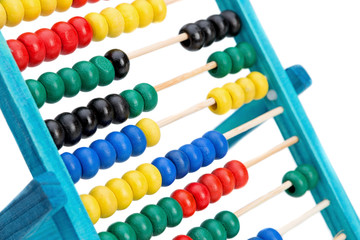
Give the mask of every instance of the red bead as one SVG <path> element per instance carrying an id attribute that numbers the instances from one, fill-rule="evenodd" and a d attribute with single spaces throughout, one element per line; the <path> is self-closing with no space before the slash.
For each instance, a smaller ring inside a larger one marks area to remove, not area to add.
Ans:
<path id="1" fill-rule="evenodd" d="M 171 198 L 175 199 L 181 206 L 183 211 L 183 217 L 186 218 L 190 217 L 191 216 L 195 213 L 196 209 L 196 202 L 192 194 L 189 192 L 185 190 L 179 189 L 181 190 L 177 190 L 172 193 Z"/>
<path id="2" fill-rule="evenodd" d="M 198 183 L 194 182 L 196 183 L 191 183 L 186 186 L 185 189 L 186 190 L 192 194 L 196 202 L 196 210 L 199 211 L 203 210 L 204 209 L 209 205 L 210 201 L 210 195 L 209 191 L 206 186 L 200 183 Z"/>
<path id="3" fill-rule="evenodd" d="M 23 43 L 28 53 L 29 57 L 29 62 L 28 66 L 29 66 L 33 67 L 38 65 L 44 61 L 46 54 L 46 49 L 44 44 L 36 34 L 27 32 L 29 33 L 24 33 L 18 37 L 18 40 Z"/>
<path id="4" fill-rule="evenodd" d="M 46 52 L 45 61 L 51 61 L 57 58 L 60 54 L 62 47 L 62 45 L 60 37 L 53 31 L 52 30 L 43 28 L 35 32 L 35 33 L 43 42 L 45 46 Z"/>
<path id="5" fill-rule="evenodd" d="M 90 25 L 85 18 L 79 17 L 73 17 L 67 22 L 69 23 L 74 27 L 78 35 L 78 48 L 82 48 L 88 46 L 90 43 L 92 39 L 93 35 L 93 31 Z"/>
<path id="6" fill-rule="evenodd" d="M 223 196 L 228 194 L 232 192 L 235 187 L 235 178 L 231 171 L 225 168 L 218 168 L 213 171 L 212 174 L 216 175 L 221 182 L 221 183 L 223 187 Z"/>
<path id="7" fill-rule="evenodd" d="M 100 1 L 98 0 L 88 0 L 89 3 L 94 3 Z"/>
<path id="8" fill-rule="evenodd" d="M 8 47 L 9 47 L 14 58 L 20 70 L 21 71 L 25 70 L 28 65 L 29 61 L 29 55 L 25 47 L 20 41 L 11 39 L 13 40 L 7 40 Z"/>
<path id="9" fill-rule="evenodd" d="M 217 202 L 222 196 L 223 192 L 223 189 L 222 184 L 218 177 L 212 174 L 206 174 L 199 178 L 198 182 L 206 186 L 210 194 L 210 202 L 213 203 Z"/>
<path id="10" fill-rule="evenodd" d="M 78 36 L 76 31 L 74 27 L 70 24 L 66 22 L 59 22 L 55 24 L 54 24 L 51 30 L 52 30 L 56 33 L 57 33 L 61 40 L 62 46 L 61 54 L 65 55 L 71 53 L 75 51 L 78 45 Z"/>
<path id="11" fill-rule="evenodd" d="M 179 235 L 176 237 L 172 239 L 175 240 L 191 240 L 193 239 L 185 235 Z"/>
<path id="12" fill-rule="evenodd" d="M 84 6 L 87 2 L 87 0 L 73 0 L 72 7 L 77 8 Z"/>
<path id="13" fill-rule="evenodd" d="M 229 169 L 233 174 L 235 178 L 235 189 L 237 189 L 241 188 L 247 184 L 249 177 L 247 169 L 245 165 L 238 161 L 234 160 L 229 162 L 225 165 L 225 168 Z"/>

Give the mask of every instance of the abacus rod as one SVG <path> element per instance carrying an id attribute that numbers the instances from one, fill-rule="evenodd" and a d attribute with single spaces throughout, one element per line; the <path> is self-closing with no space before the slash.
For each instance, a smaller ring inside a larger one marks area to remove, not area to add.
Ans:
<path id="1" fill-rule="evenodd" d="M 347 238 L 346 234 L 342 233 L 340 233 L 336 235 L 333 240 L 345 240 Z"/>
<path id="2" fill-rule="evenodd" d="M 238 217 L 239 217 L 244 214 L 258 206 L 272 198 L 279 194 L 288 189 L 292 186 L 292 183 L 289 181 L 287 181 L 275 189 L 264 195 L 260 197 L 254 201 L 250 203 L 244 207 L 233 213 L 237 216 Z"/>
<path id="3" fill-rule="evenodd" d="M 284 108 L 280 106 L 263 114 L 244 124 L 225 133 L 224 134 L 225 138 L 228 140 L 258 125 L 259 125 L 264 122 L 283 113 L 284 112 Z"/>
<path id="4" fill-rule="evenodd" d="M 313 208 L 302 215 L 296 219 L 292 221 L 278 230 L 278 232 L 281 234 L 279 235 L 283 235 L 292 229 L 306 220 L 317 213 L 321 212 L 322 210 L 326 208 L 330 205 L 330 201 L 326 199 L 327 200 L 324 200 L 318 204 Z"/>
<path id="5" fill-rule="evenodd" d="M 249 168 L 257 164 L 267 158 L 273 155 L 278 152 L 295 144 L 299 141 L 299 138 L 296 136 L 294 136 L 290 138 L 278 145 L 264 153 L 250 160 L 243 164 L 247 167 L 245 168 Z"/>
<path id="6" fill-rule="evenodd" d="M 212 61 L 203 66 L 174 78 L 155 86 L 155 90 L 158 92 L 167 88 L 175 85 L 188 79 L 200 74 L 204 72 L 206 72 L 217 67 L 217 63 L 213 61 Z"/>
<path id="7" fill-rule="evenodd" d="M 182 1 L 180 0 L 166 0 L 164 1 L 166 5 L 169 5 L 179 1 Z"/>

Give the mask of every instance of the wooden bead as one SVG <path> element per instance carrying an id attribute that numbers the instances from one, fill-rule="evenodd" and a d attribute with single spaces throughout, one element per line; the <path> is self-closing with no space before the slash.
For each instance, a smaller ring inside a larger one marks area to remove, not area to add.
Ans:
<path id="1" fill-rule="evenodd" d="M 235 12 L 230 10 L 225 10 L 227 11 L 223 11 L 220 15 L 225 18 L 229 25 L 229 29 L 227 35 L 229 37 L 234 37 L 239 34 L 242 26 L 241 21 L 239 17 Z"/>
<path id="2" fill-rule="evenodd" d="M 209 21 L 213 24 L 216 30 L 216 40 L 214 41 L 220 41 L 226 37 L 229 32 L 229 24 L 227 20 L 221 15 L 213 15 L 206 19 Z"/>
<path id="3" fill-rule="evenodd" d="M 148 112 L 153 110 L 157 106 L 158 100 L 158 95 L 156 90 L 152 85 L 145 83 L 140 83 L 134 87 L 134 91 L 135 90 L 140 93 L 140 94 L 144 100 L 144 112 Z M 143 1 L 145 0 L 141 0 Z"/>
<path id="4" fill-rule="evenodd" d="M 225 168 L 229 169 L 231 171 L 235 178 L 235 189 L 237 189 L 241 188 L 247 184 L 249 177 L 247 169 L 245 165 L 238 161 L 234 160 L 229 162 L 225 165 Z"/>
<path id="5" fill-rule="evenodd" d="M 158 157 L 160 158 L 156 158 L 151 164 L 155 166 L 159 171 L 161 173 L 162 179 L 162 186 L 168 186 L 172 184 L 175 180 L 177 175 L 176 168 L 174 164 L 171 160 L 168 159 L 163 157 Z"/>
<path id="6" fill-rule="evenodd" d="M 193 195 L 196 202 L 196 207 L 197 211 L 200 211 L 204 209 L 209 205 L 210 201 L 210 195 L 209 191 L 206 186 L 200 183 L 198 183 L 194 182 L 196 183 L 191 183 L 186 186 L 185 189 Z"/>
<path id="7" fill-rule="evenodd" d="M 205 138 L 197 138 L 199 139 L 195 139 L 191 144 L 195 145 L 197 147 L 201 150 L 203 156 L 203 160 L 202 167 L 205 167 L 209 165 L 215 160 L 216 152 L 214 146 L 211 142 L 211 141 Z"/>
<path id="8" fill-rule="evenodd" d="M 274 229 L 270 228 L 267 228 L 260 231 L 257 236 L 258 237 L 263 240 L 283 240 L 283 239 L 280 233 Z"/>
<path id="9" fill-rule="evenodd" d="M 222 194 L 223 196 L 227 195 L 233 191 L 235 187 L 235 178 L 231 171 L 225 168 L 220 168 L 216 169 L 211 173 L 218 177 L 222 185 L 223 192 Z"/>
<path id="10" fill-rule="evenodd" d="M 196 24 L 192 23 L 184 25 L 181 29 L 180 28 L 179 34 L 185 33 L 188 35 L 188 39 L 184 41 L 181 42 L 181 44 L 186 50 L 193 51 L 197 51 L 201 49 L 204 45 L 205 41 L 205 36 L 203 32 L 200 27 Z"/>
<path id="11" fill-rule="evenodd" d="M 54 119 L 57 121 L 61 124 L 65 131 L 65 136 L 64 145 L 67 146 L 72 146 L 79 142 L 81 138 L 82 128 L 80 121 L 77 118 L 74 114 L 68 113 L 63 113 L 59 115 Z"/>
<path id="12" fill-rule="evenodd" d="M 106 58 L 102 56 L 96 56 L 90 59 L 91 64 L 92 63 L 96 66 L 99 72 L 99 86 L 106 86 L 110 84 L 114 80 L 115 76 L 115 71 L 113 66 L 111 62 Z"/>
<path id="13" fill-rule="evenodd" d="M 124 17 L 125 25 L 124 31 L 125 33 L 129 33 L 133 31 L 137 28 L 139 27 L 139 22 L 140 20 L 139 15 L 135 7 L 130 4 L 126 3 L 121 3 L 123 4 L 119 4 L 116 8 L 122 15 Z"/>
<path id="14" fill-rule="evenodd" d="M 187 235 L 192 238 L 190 239 L 197 240 L 213 240 L 211 233 L 206 229 L 201 227 L 195 227 L 188 231 Z"/>
<path id="15" fill-rule="evenodd" d="M 58 149 L 59 149 L 63 146 L 65 138 L 65 131 L 64 129 L 59 122 L 52 120 L 46 120 L 45 123 L 54 142 Z"/>
<path id="16" fill-rule="evenodd" d="M 62 49 L 62 43 L 60 38 L 58 34 L 53 31 L 52 30 L 43 28 L 35 32 L 35 33 L 44 44 L 46 50 L 45 61 L 52 61 L 56 59 L 60 54 Z"/>
<path id="17" fill-rule="evenodd" d="M 185 153 L 189 159 L 190 167 L 189 171 L 190 173 L 195 172 L 201 168 L 203 164 L 203 154 L 201 150 L 196 146 L 192 144 L 187 144 L 183 146 L 179 149 L 179 150 Z"/>
<path id="18" fill-rule="evenodd" d="M 132 146 L 130 141 L 128 137 L 124 134 L 120 132 L 113 132 L 108 135 L 107 134 L 106 140 L 110 142 L 113 146 L 114 147 L 117 154 L 117 158 L 116 161 L 119 162 L 123 162 L 130 158 L 132 151 Z"/>
<path id="19" fill-rule="evenodd" d="M 153 22 L 154 18 L 154 11 L 151 4 L 148 1 L 144 0 L 135 0 L 131 5 L 135 7 L 138 13 L 139 17 L 139 28 L 143 28 L 149 25 Z"/>
<path id="20" fill-rule="evenodd" d="M 12 55 L 18 66 L 20 71 L 22 71 L 26 69 L 29 63 L 29 55 L 23 43 L 17 40 L 7 40 L 7 42 L 8 46 L 11 51 Z"/>
<path id="21" fill-rule="evenodd" d="M 137 238 L 137 240 L 148 240 L 152 237 L 153 233 L 152 223 L 150 221 L 146 216 L 140 213 L 134 213 L 127 218 L 125 222 L 131 226 L 134 230 L 136 234 Z"/>
<path id="22" fill-rule="evenodd" d="M 213 145 L 215 149 L 216 154 L 215 159 L 220 159 L 224 157 L 227 153 L 229 148 L 228 142 L 224 135 L 217 131 L 209 131 L 203 135 L 203 138 L 210 140 Z"/>
<path id="23" fill-rule="evenodd" d="M 247 103 L 251 102 L 254 98 L 256 93 L 256 89 L 254 83 L 248 78 L 241 78 L 236 81 L 236 84 L 240 85 L 244 91 L 245 95 L 245 103 Z"/>
<path id="24" fill-rule="evenodd" d="M 269 85 L 266 76 L 258 72 L 252 72 L 246 77 L 248 78 L 254 83 L 255 87 L 255 94 L 254 99 L 257 100 L 264 98 L 267 94 L 269 89 Z"/>
<path id="25" fill-rule="evenodd" d="M 184 218 L 187 218 L 191 216 L 195 213 L 196 209 L 196 202 L 192 194 L 189 192 L 185 190 L 180 189 L 175 191 L 171 194 L 171 198 L 175 199 L 180 205 L 182 209 Z"/>
<path id="26" fill-rule="evenodd" d="M 18 40 L 23 43 L 29 55 L 29 62 L 28 66 L 33 67 L 38 65 L 44 61 L 46 54 L 46 49 L 44 44 L 36 34 L 28 32 L 29 33 L 24 33 L 18 37 L 17 41 Z"/>
<path id="27" fill-rule="evenodd" d="M 167 10 L 167 6 L 164 0 L 147 0 L 152 6 L 154 14 L 153 18 L 153 22 L 161 22 L 166 18 Z"/>
<path id="28" fill-rule="evenodd" d="M 82 173 L 82 168 L 79 159 L 72 154 L 67 152 L 64 153 L 60 155 L 69 173 L 74 184 L 78 182 L 80 180 Z"/>
<path id="29" fill-rule="evenodd" d="M 218 201 L 222 197 L 223 193 L 223 188 L 222 183 L 216 175 L 212 174 L 205 174 L 199 178 L 198 181 L 200 183 L 206 186 L 209 192 L 210 196 L 210 203 L 214 203 Z"/>
<path id="30" fill-rule="evenodd" d="M 232 61 L 230 55 L 225 52 L 221 52 L 219 51 L 214 53 L 208 58 L 207 63 L 214 62 L 216 62 L 217 66 L 215 69 L 213 69 L 209 70 L 210 75 L 211 75 L 216 78 L 222 78 L 229 74 L 231 72 L 232 68 Z"/>
<path id="31" fill-rule="evenodd" d="M 125 180 L 117 178 L 115 178 L 110 180 L 106 183 L 106 187 L 108 187 L 114 194 L 117 200 L 117 208 L 118 210 L 122 210 L 128 208 L 133 200 L 133 192 L 130 186 Z"/>
<path id="32" fill-rule="evenodd" d="M 100 160 L 100 169 L 107 169 L 111 167 L 115 163 L 116 157 L 116 152 L 114 148 L 111 143 L 105 140 L 100 139 L 95 141 L 89 146 L 89 147 L 95 151 L 98 156 Z"/>
<path id="33" fill-rule="evenodd" d="M 65 86 L 63 81 L 60 76 L 54 73 L 48 72 L 41 75 L 38 80 L 44 87 L 46 91 L 46 102 L 49 103 L 55 103 L 61 100 L 64 95 L 65 90 Z"/>
<path id="34" fill-rule="evenodd" d="M 41 6 L 41 16 L 46 16 L 50 15 L 56 10 L 57 4 L 57 0 L 40 0 Z"/>
<path id="35" fill-rule="evenodd" d="M 138 116 L 143 112 L 144 108 L 144 100 L 141 95 L 140 93 L 135 90 L 124 90 L 120 95 L 128 102 L 130 109 L 130 113 L 129 118 L 134 118 Z"/>
<path id="36" fill-rule="evenodd" d="M 117 208 L 117 200 L 113 192 L 108 188 L 104 186 L 97 186 L 91 190 L 89 194 L 94 197 L 97 201 L 101 210 L 101 214 L 100 217 L 103 218 L 107 218 L 111 216 L 116 212 Z"/>
<path id="37" fill-rule="evenodd" d="M 80 92 L 81 88 L 81 79 L 79 75 L 74 69 L 68 68 L 62 68 L 64 69 L 60 69 L 57 73 L 62 79 L 64 83 L 65 89 L 64 96 L 67 97 L 73 97 L 77 95 Z"/>
<path id="38" fill-rule="evenodd" d="M 117 37 L 122 33 L 123 33 L 125 26 L 125 21 L 123 16 L 117 9 L 108 7 L 110 8 L 106 8 L 99 13 L 104 16 L 108 24 L 109 29 L 108 32 L 108 37 L 113 37 L 111 38 Z"/>
<path id="39" fill-rule="evenodd" d="M 57 5 L 56 10 L 58 12 L 62 12 L 66 11 L 72 6 L 73 0 L 63 0 L 61 1 L 57 1 Z"/>
<path id="40" fill-rule="evenodd" d="M 241 42 L 236 46 L 240 51 L 243 55 L 245 59 L 245 63 L 244 66 L 245 68 L 249 68 L 253 66 L 256 62 L 257 58 L 256 52 L 253 46 L 246 42 Z"/>
<path id="41" fill-rule="evenodd" d="M 220 240 L 226 240 L 227 238 L 227 233 L 222 223 L 214 219 L 209 219 L 205 221 L 200 225 L 203 229 L 204 228 L 209 231 L 213 238 L 213 239 Z"/>
<path id="42" fill-rule="evenodd" d="M 311 190 L 315 188 L 319 180 L 319 176 L 315 168 L 311 165 L 305 164 L 301 164 L 303 165 L 298 166 L 295 171 L 297 171 L 304 175 L 307 181 L 309 190 Z"/>
<path id="43" fill-rule="evenodd" d="M 25 13 L 24 7 L 21 1 L 22 0 L 0 0 L 0 3 L 3 7 L 6 13 L 7 18 L 6 22 L 6 26 L 12 27 L 17 25 L 23 20 Z"/>
<path id="44" fill-rule="evenodd" d="M 38 108 L 41 108 L 44 104 L 46 100 L 46 91 L 44 86 L 38 81 L 30 79 L 25 81 L 28 88 L 35 101 Z"/>
<path id="45" fill-rule="evenodd" d="M 136 234 L 134 230 L 129 224 L 121 222 L 117 222 L 109 226 L 108 231 L 109 232 L 113 233 L 118 239 L 125 240 L 137 240 L 137 238 Z"/>
<path id="46" fill-rule="evenodd" d="M 128 74 L 130 66 L 130 62 L 128 56 L 122 51 L 118 49 L 112 49 L 105 54 L 105 57 L 110 60 L 110 61 L 113 65 L 115 72 L 115 80 L 120 80 L 122 79 Z"/>
<path id="47" fill-rule="evenodd" d="M 88 22 L 85 18 L 79 17 L 73 17 L 67 22 L 69 23 L 74 27 L 78 35 L 78 48 L 83 48 L 89 45 L 92 39 L 93 35 L 93 31 L 90 24 Z"/>
<path id="48" fill-rule="evenodd" d="M 138 200 L 145 196 L 148 191 L 148 183 L 146 178 L 141 172 L 132 170 L 126 173 L 122 176 L 122 180 L 123 178 L 130 186 L 133 192 L 133 198 L 134 200 Z"/>
<path id="49" fill-rule="evenodd" d="M 86 15 L 85 18 L 90 25 L 92 29 L 93 33 L 93 41 L 101 41 L 105 39 L 108 34 L 109 30 L 109 27 L 105 17 L 102 15 L 98 13 L 94 13 L 94 12 Z"/>
<path id="50" fill-rule="evenodd" d="M 167 197 L 160 199 L 158 203 L 156 204 L 159 206 L 164 210 L 167 216 L 167 226 L 170 227 L 174 227 L 178 226 L 181 222 L 183 218 L 183 214 L 182 209 L 179 203 L 175 200 L 172 198 Z"/>
<path id="51" fill-rule="evenodd" d="M 136 125 L 138 127 L 142 130 L 145 135 L 147 144 L 147 147 L 151 147 L 157 145 L 160 140 L 161 132 L 160 134 L 160 129 L 157 123 L 154 121 L 148 118 L 143 118 L 145 119 L 141 119 Z"/>
<path id="52" fill-rule="evenodd" d="M 232 107 L 232 100 L 231 96 L 227 90 L 222 88 L 215 88 L 211 90 L 207 96 L 207 99 L 212 98 L 215 100 L 216 104 L 213 105 L 208 108 L 214 113 L 220 115 L 226 114 Z"/>
<path id="53" fill-rule="evenodd" d="M 86 61 L 81 61 L 77 63 L 72 67 L 79 75 L 81 80 L 81 91 L 86 92 L 92 91 L 94 89 L 98 86 L 100 80 L 99 71 L 95 65 L 90 62 Z"/>
<path id="54" fill-rule="evenodd" d="M 215 220 L 221 222 L 225 229 L 227 234 L 227 238 L 232 238 L 236 236 L 239 233 L 240 229 L 240 223 L 236 215 L 231 212 L 227 211 L 222 211 L 215 216 Z"/>
<path id="55" fill-rule="evenodd" d="M 22 4 L 24 8 L 24 16 L 23 20 L 26 21 L 32 21 L 36 19 L 40 16 L 41 12 L 41 5 L 39 0 L 21 0 Z"/>
<path id="56" fill-rule="evenodd" d="M 238 72 L 244 68 L 245 63 L 245 59 L 244 57 L 238 48 L 234 47 L 231 47 L 224 50 L 225 54 L 226 53 L 230 56 L 232 63 L 232 68 L 230 72 L 232 74 L 238 73 Z"/>
<path id="57" fill-rule="evenodd" d="M 86 4 L 88 0 L 73 0 L 72 7 L 77 8 L 84 6 Z"/>
<path id="58" fill-rule="evenodd" d="M 243 89 L 239 84 L 233 83 L 228 83 L 221 87 L 223 88 L 230 94 L 232 102 L 232 109 L 237 109 L 241 107 L 245 102 L 245 93 Z"/>
<path id="59" fill-rule="evenodd" d="M 100 98 L 96 98 L 94 99 L 88 103 L 87 107 L 92 110 L 95 114 L 97 119 L 97 127 L 101 129 L 106 127 L 111 124 L 111 123 L 113 119 L 114 113 L 113 109 L 111 105 L 106 99 Z"/>
<path id="60" fill-rule="evenodd" d="M 172 150 L 165 155 L 166 158 L 171 160 L 174 164 L 176 168 L 177 175 L 176 176 L 177 179 L 180 179 L 184 177 L 189 173 L 190 167 L 190 163 L 188 158 L 186 154 L 183 152 L 179 150 Z"/>
<path id="61" fill-rule="evenodd" d="M 91 220 L 94 225 L 100 218 L 101 212 L 99 204 L 96 199 L 92 196 L 87 194 L 84 194 L 79 196 Z"/>
<path id="62" fill-rule="evenodd" d="M 125 99 L 121 96 L 117 94 L 109 94 L 105 99 L 111 104 L 114 111 L 114 115 L 112 123 L 117 124 L 119 124 L 125 122 L 129 117 L 130 113 L 130 109 L 129 105 Z"/>
<path id="63" fill-rule="evenodd" d="M 179 235 L 174 238 L 172 239 L 175 240 L 194 240 L 188 236 L 184 235 Z"/>
<path id="64" fill-rule="evenodd" d="M 75 157 L 79 160 L 82 167 L 82 179 L 90 179 L 94 177 L 98 172 L 100 168 L 100 161 L 99 157 L 96 152 L 92 149 L 87 147 L 83 147 L 79 148 L 73 153 Z"/>
<path id="65" fill-rule="evenodd" d="M 61 40 L 62 46 L 61 54 L 66 55 L 74 52 L 76 49 L 78 45 L 78 37 L 77 32 L 74 27 L 70 24 L 66 22 L 59 22 L 55 24 L 54 24 L 52 28 L 51 29 L 56 33 L 57 33 Z"/>
<path id="66" fill-rule="evenodd" d="M 101 240 L 118 240 L 118 238 L 114 235 L 112 233 L 106 232 L 100 232 L 98 235 L 100 239 Z"/>
<path id="67" fill-rule="evenodd" d="M 129 139 L 131 143 L 132 147 L 132 151 L 131 156 L 138 156 L 142 154 L 145 150 L 147 145 L 146 138 L 144 134 L 141 129 L 133 125 L 128 125 L 121 130 L 121 133 L 125 134 Z"/>
<path id="68" fill-rule="evenodd" d="M 152 195 L 156 193 L 160 188 L 162 183 L 162 177 L 160 171 L 153 165 L 152 164 L 144 163 L 136 168 L 136 170 L 142 173 L 145 177 L 148 184 L 148 185 L 147 195 Z"/>
<path id="69" fill-rule="evenodd" d="M 153 229 L 153 236 L 157 236 L 164 232 L 167 226 L 167 216 L 164 210 L 160 207 L 156 205 L 147 205 L 141 210 L 141 214 L 145 215 L 150 221 L 152 225 Z"/>
<path id="70" fill-rule="evenodd" d="M 201 30 L 205 38 L 203 46 L 206 47 L 212 45 L 216 38 L 216 30 L 214 26 L 211 21 L 205 20 L 200 20 L 195 23 Z"/>
<path id="71" fill-rule="evenodd" d="M 7 14 L 5 10 L 5 9 L 1 3 L 0 1 L 0 29 L 4 27 L 7 21 Z"/>
<path id="72" fill-rule="evenodd" d="M 309 188 L 308 182 L 306 178 L 301 172 L 297 171 L 288 171 L 284 176 L 282 182 L 290 181 L 292 183 L 292 187 L 291 187 L 288 189 L 286 191 L 287 194 L 293 197 L 300 197 L 304 195 Z"/>
<path id="73" fill-rule="evenodd" d="M 81 124 L 82 128 L 82 138 L 87 138 L 93 135 L 97 130 L 97 119 L 95 114 L 93 110 L 86 107 L 80 107 L 73 110 L 72 114 L 74 114 Z"/>

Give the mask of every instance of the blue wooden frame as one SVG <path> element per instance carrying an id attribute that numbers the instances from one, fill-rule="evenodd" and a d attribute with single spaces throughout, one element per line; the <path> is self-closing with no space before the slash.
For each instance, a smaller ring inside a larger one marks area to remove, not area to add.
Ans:
<path id="1" fill-rule="evenodd" d="M 30 239 L 75 239 L 98 240 L 99 238 L 82 204 L 77 192 L 40 115 L 37 107 L 20 73 L 3 37 L 0 32 L 0 58 L 2 62 L 0 66 L 0 107 L 15 138 L 34 179 L 24 190 L 0 215 L 0 238 L 13 239 L 25 238 Z M 312 191 L 315 201 L 318 202 L 326 198 L 331 201 L 331 206 L 322 213 L 333 235 L 342 230 L 347 234 L 349 240 L 360 240 L 360 224 L 357 216 L 325 154 L 307 117 L 297 97 L 297 93 L 307 87 L 308 83 L 297 84 L 295 80 L 291 82 L 289 78 L 295 68 L 289 69 L 286 74 L 261 27 L 253 10 L 248 0 L 216 0 L 221 10 L 232 9 L 240 15 L 243 23 L 243 28 L 241 34 L 235 38 L 237 42 L 242 41 L 250 42 L 254 46 L 259 57 L 257 63 L 252 69 L 262 72 L 268 77 L 271 89 L 275 90 L 278 96 L 276 101 L 263 100 L 254 102 L 238 111 L 218 128 L 221 132 L 248 120 L 250 116 L 255 116 L 280 105 L 284 107 L 285 113 L 275 119 L 285 139 L 294 135 L 298 135 L 301 141 L 290 149 L 297 164 L 310 163 L 316 167 L 320 174 L 322 180 L 316 189 Z M 19 207 L 22 203 L 23 196 L 32 192 L 33 189 L 36 193 L 32 197 L 44 197 L 44 203 L 33 206 L 43 209 L 36 217 L 30 218 L 34 213 L 29 211 L 24 211 L 23 217 L 29 216 L 30 222 L 17 221 L 15 225 L 4 230 L 4 223 L 11 223 L 8 218 L 13 214 L 18 214 Z M 230 144 L 233 144 L 244 135 L 231 140 Z M 22 231 L 16 231 L 23 227 Z"/>

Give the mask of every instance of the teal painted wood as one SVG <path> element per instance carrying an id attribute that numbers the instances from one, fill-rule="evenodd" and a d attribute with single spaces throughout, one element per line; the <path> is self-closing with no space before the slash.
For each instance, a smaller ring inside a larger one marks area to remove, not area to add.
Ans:
<path id="1" fill-rule="evenodd" d="M 52 218 L 42 224 L 38 231 L 32 235 L 31 239 L 54 239 L 57 233 L 63 237 L 59 239 L 75 239 L 99 240 L 97 234 L 89 218 L 71 179 L 62 161 L 40 114 L 37 107 L 13 58 L 1 33 L 0 34 L 0 57 L 1 61 L 0 68 L 0 107 L 21 151 L 30 171 L 34 178 L 46 172 L 54 172 L 57 178 L 62 184 L 62 189 L 68 199 L 68 203 L 54 214 Z"/>
<path id="2" fill-rule="evenodd" d="M 249 0 L 216 0 L 221 10 L 233 10 L 239 14 L 243 24 L 242 32 L 234 39 L 238 42 L 244 41 L 249 42 L 255 47 L 258 57 L 258 61 L 251 70 L 259 71 L 266 75 L 269 79 L 270 89 L 274 89 L 277 94 L 277 99 L 273 101 L 265 100 L 266 108 L 272 109 L 278 106 L 283 106 L 285 110 L 283 115 L 274 118 L 284 138 L 286 139 L 292 136 L 298 136 L 301 141 L 289 149 L 298 165 L 306 163 L 314 165 L 319 173 L 321 179 L 316 188 L 311 192 L 316 202 L 320 202 L 324 199 L 329 199 L 332 205 L 321 213 L 333 235 L 343 230 L 349 240 L 360 240 L 360 222 L 333 168 L 332 167 L 300 102 L 290 80 L 277 57 L 259 22 Z M 237 126 L 238 122 L 232 124 Z"/>

